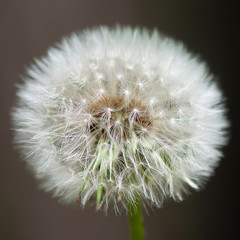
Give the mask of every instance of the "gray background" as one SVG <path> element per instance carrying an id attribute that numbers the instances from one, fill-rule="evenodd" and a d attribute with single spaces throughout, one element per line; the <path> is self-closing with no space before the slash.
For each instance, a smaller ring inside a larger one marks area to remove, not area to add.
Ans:
<path id="1" fill-rule="evenodd" d="M 116 217 L 111 211 L 107 217 L 90 206 L 81 211 L 62 206 L 48 194 L 42 191 L 38 190 L 37 183 L 20 158 L 19 153 L 13 149 L 11 126 L 9 118 L 9 111 L 15 100 L 15 84 L 21 82 L 20 75 L 24 74 L 24 68 L 33 58 L 44 55 L 46 50 L 63 36 L 73 31 L 103 24 L 112 26 L 117 23 L 125 25 L 155 27 L 167 34 L 185 43 L 191 51 L 198 53 L 208 62 L 212 72 L 219 77 L 221 86 L 228 99 L 229 114 L 232 124 L 231 140 L 229 146 L 224 149 L 225 157 L 217 169 L 216 174 L 207 185 L 204 190 L 198 193 L 194 193 L 181 203 L 176 203 L 172 201 L 165 202 L 163 209 L 149 210 L 145 217 L 146 240 L 165 240 L 181 239 L 188 240 L 229 239 L 233 238 L 237 224 L 233 217 L 238 209 L 236 196 L 238 173 L 236 166 L 238 159 L 236 137 L 239 131 L 237 109 L 238 111 L 237 84 L 239 77 L 239 51 L 237 33 L 238 29 L 237 20 L 237 7 L 222 1 L 214 1 L 174 0 L 164 1 L 150 0 L 146 1 L 138 0 L 78 0 L 0 0 L 0 108 L 1 118 L 0 130 L 1 134 L 0 167 L 0 239 L 37 240 L 59 240 L 112 239 L 117 240 L 128 239 L 128 224 L 126 214 Z"/>

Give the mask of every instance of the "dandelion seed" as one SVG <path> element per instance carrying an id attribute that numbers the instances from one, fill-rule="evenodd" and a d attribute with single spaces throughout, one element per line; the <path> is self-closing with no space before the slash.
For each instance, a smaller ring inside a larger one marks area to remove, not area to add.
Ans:
<path id="1" fill-rule="evenodd" d="M 220 148 L 226 144 L 226 130 L 228 126 L 222 94 L 212 76 L 204 63 L 185 49 L 183 45 L 156 32 L 152 33 L 146 30 L 123 28 L 118 27 L 114 29 L 101 27 L 80 34 L 76 33 L 66 38 L 55 48 L 50 48 L 48 54 L 29 68 L 24 82 L 18 90 L 18 104 L 13 113 L 16 140 L 26 160 L 40 180 L 44 189 L 51 192 L 65 203 L 77 203 L 84 205 L 89 202 L 95 202 L 98 208 L 107 209 L 112 204 L 116 210 L 121 206 L 125 208 L 129 203 L 134 205 L 137 197 L 143 202 L 160 208 L 165 197 L 182 200 L 187 191 L 200 188 L 212 174 L 221 156 Z"/>

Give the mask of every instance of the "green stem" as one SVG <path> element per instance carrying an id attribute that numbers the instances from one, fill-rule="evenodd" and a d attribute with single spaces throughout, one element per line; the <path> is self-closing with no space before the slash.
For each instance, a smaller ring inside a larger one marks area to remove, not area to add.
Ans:
<path id="1" fill-rule="evenodd" d="M 135 205 L 129 205 L 128 208 L 128 213 L 130 229 L 131 236 L 131 240 L 144 240 L 144 236 L 143 219 L 142 213 L 141 202 L 137 200 Z"/>

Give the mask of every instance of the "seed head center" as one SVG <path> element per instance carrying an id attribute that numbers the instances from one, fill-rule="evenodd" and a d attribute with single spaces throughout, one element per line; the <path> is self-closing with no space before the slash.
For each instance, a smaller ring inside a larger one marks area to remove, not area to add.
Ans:
<path id="1" fill-rule="evenodd" d="M 90 132 L 97 137 L 106 138 L 110 138 L 119 141 L 131 138 L 134 134 L 138 136 L 145 132 L 149 129 L 152 122 L 149 113 L 146 108 L 141 102 L 134 99 L 129 100 L 122 97 L 112 97 L 106 96 L 98 100 L 94 103 L 90 105 L 91 114 L 95 120 L 91 124 L 90 128 Z"/>

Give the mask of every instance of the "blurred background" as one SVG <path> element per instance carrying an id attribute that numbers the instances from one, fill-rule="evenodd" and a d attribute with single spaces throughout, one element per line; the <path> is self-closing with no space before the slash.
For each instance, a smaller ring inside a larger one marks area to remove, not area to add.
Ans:
<path id="1" fill-rule="evenodd" d="M 21 82 L 20 76 L 24 74 L 24 68 L 36 57 L 44 55 L 48 47 L 73 31 L 100 25 L 108 25 L 113 26 L 117 23 L 124 25 L 141 26 L 156 28 L 174 38 L 183 41 L 192 52 L 199 53 L 202 58 L 208 62 L 211 70 L 219 79 L 221 87 L 227 98 L 227 103 L 232 124 L 230 144 L 224 149 L 225 155 L 216 171 L 215 175 L 201 192 L 195 192 L 184 201 L 180 203 L 169 201 L 165 203 L 162 209 L 149 210 L 145 215 L 145 222 L 146 240 L 198 240 L 233 239 L 238 229 L 235 217 L 239 208 L 237 194 L 239 190 L 238 184 L 239 171 L 237 164 L 239 160 L 237 149 L 238 143 L 236 139 L 239 132 L 238 100 L 239 62 L 239 25 L 237 17 L 237 7 L 228 2 L 223 1 L 195 0 L 171 0 L 167 1 L 155 0 L 50 0 L 0 0 L 0 126 L 1 140 L 0 161 L 0 239 L 7 240 L 64 240 L 69 239 L 73 240 L 110 239 L 118 240 L 129 239 L 128 220 L 125 214 L 117 216 L 111 211 L 107 217 L 101 212 L 96 212 L 93 207 L 88 207 L 83 210 L 77 210 L 62 206 L 49 194 L 39 190 L 37 183 L 20 158 L 19 154 L 13 147 L 11 125 L 9 117 L 10 109 L 14 103 L 16 90 L 15 84 Z"/>

